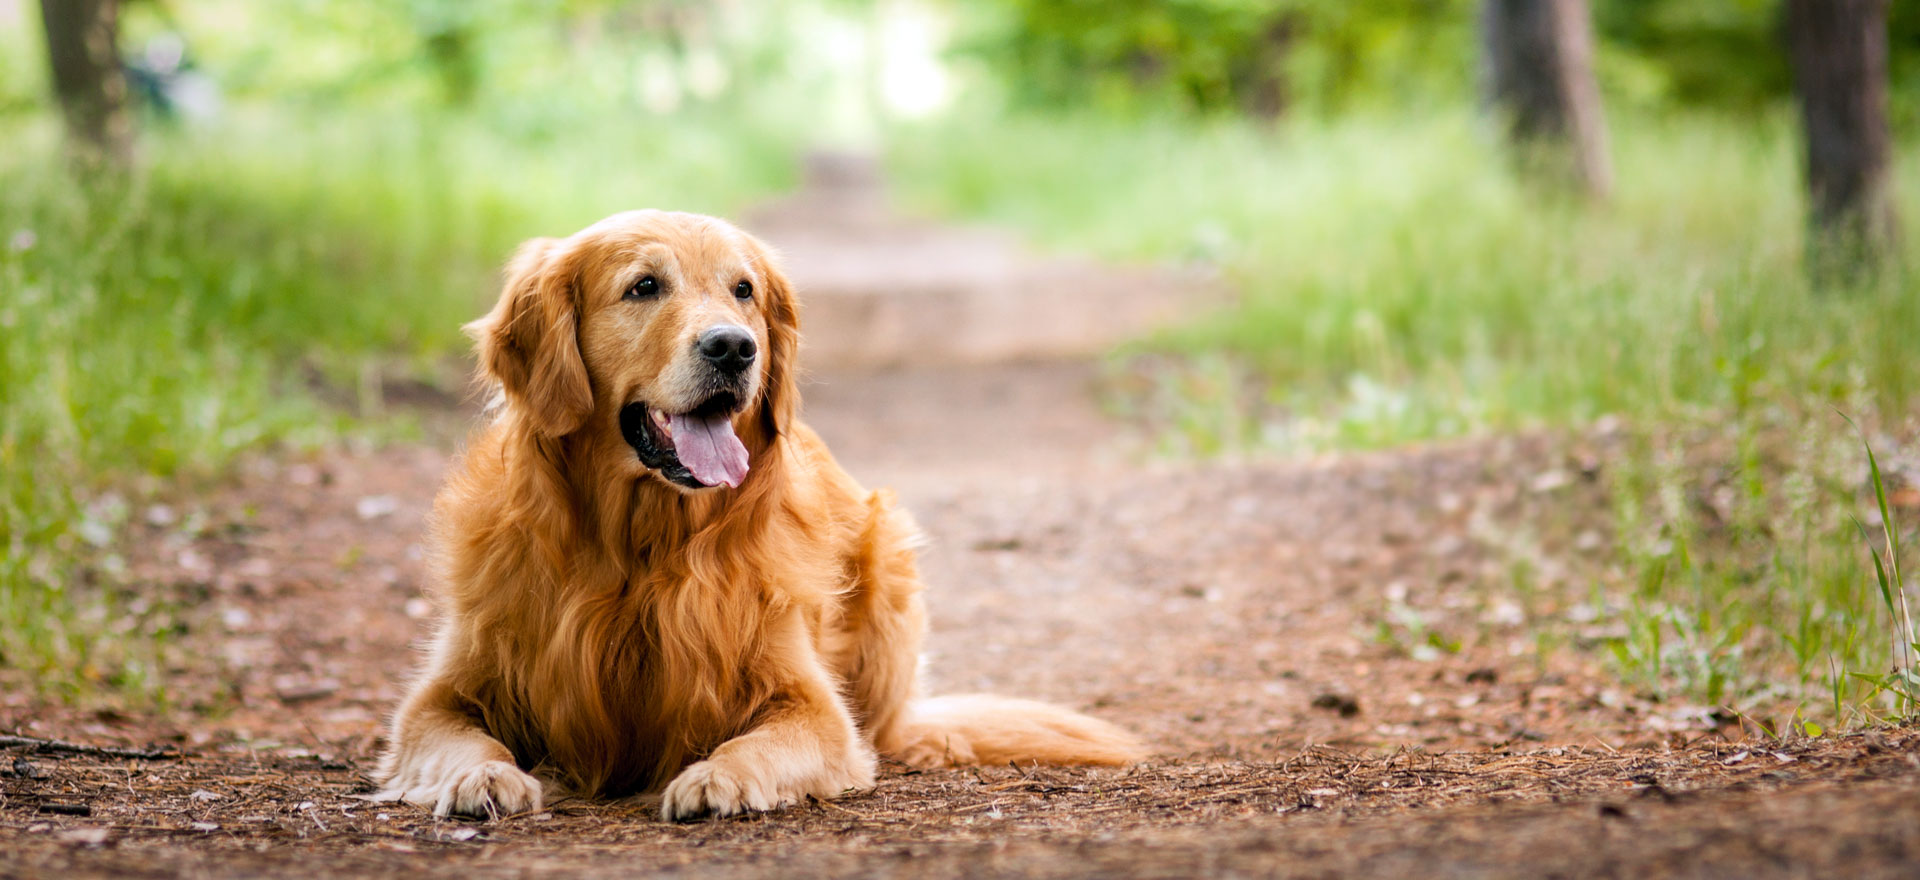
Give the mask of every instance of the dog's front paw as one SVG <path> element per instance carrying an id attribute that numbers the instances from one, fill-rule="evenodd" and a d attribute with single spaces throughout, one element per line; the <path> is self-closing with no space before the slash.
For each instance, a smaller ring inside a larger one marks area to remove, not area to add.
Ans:
<path id="1" fill-rule="evenodd" d="M 749 810 L 766 811 L 788 806 L 799 800 L 798 796 L 781 792 L 754 773 L 738 771 L 722 758 L 697 762 L 683 770 L 664 790 L 661 807 L 662 817 L 670 821 L 682 821 L 710 814 L 720 817 L 732 816 Z"/>
<path id="2" fill-rule="evenodd" d="M 402 787 L 399 779 L 384 795 L 429 809 L 437 816 L 460 815 L 494 818 L 519 814 L 538 809 L 543 801 L 543 790 L 540 782 L 511 763 L 503 761 L 487 761 L 452 771 L 441 778 L 432 780 L 416 779 Z"/>
<path id="3" fill-rule="evenodd" d="M 835 796 L 847 790 L 873 785 L 872 757 L 862 754 L 851 755 L 848 768 L 818 767 L 796 773 L 797 768 L 772 766 L 742 759 L 737 755 L 722 755 L 688 766 L 666 787 L 661 800 L 661 816 L 670 821 L 683 821 L 709 815 L 725 818 L 749 811 L 771 811 L 796 804 L 810 795 L 823 798 Z"/>

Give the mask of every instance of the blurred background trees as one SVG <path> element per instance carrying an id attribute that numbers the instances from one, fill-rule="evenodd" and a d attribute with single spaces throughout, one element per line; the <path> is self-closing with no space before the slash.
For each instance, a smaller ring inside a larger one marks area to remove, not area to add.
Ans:
<path id="1" fill-rule="evenodd" d="M 529 63 L 555 64 L 597 49 L 620 49 L 622 74 L 655 49 L 686 63 L 715 64 L 736 77 L 727 90 L 764 90 L 784 67 L 856 68 L 885 79 L 869 55 L 888 52 L 918 20 L 938 33 L 940 63 L 966 68 L 976 90 L 993 90 L 1022 105 L 1089 107 L 1128 114 L 1169 109 L 1275 118 L 1300 110 L 1312 114 L 1457 100 L 1473 95 L 1484 71 L 1499 81 L 1522 45 L 1549 46 L 1557 33 L 1575 47 L 1587 42 L 1603 89 L 1632 106 L 1755 111 L 1792 96 L 1791 36 L 1809 34 L 1818 21 L 1790 25 L 1789 16 L 1855 6 L 1770 0 L 1594 0 L 1424 0 L 1173 0 L 1169 2 L 1070 0 L 991 0 L 977 5 L 924 0 L 839 0 L 697 3 L 674 0 L 578 0 L 550 5 L 511 0 L 415 0 L 387 5 L 363 0 L 294 3 L 266 15 L 227 0 L 137 0 L 128 7 L 141 20 L 136 38 L 170 26 L 184 33 L 199 52 L 220 55 L 222 81 L 231 89 L 283 94 L 298 85 L 342 96 L 427 85 L 422 95 L 455 105 L 515 90 Z M 1913 114 L 1920 14 L 1879 1 L 1848 13 L 1885 36 L 1897 113 Z M 43 0 L 48 38 L 62 47 L 83 47 L 82 30 L 109 32 L 119 0 Z M 235 25 L 244 21 L 272 38 L 252 37 Z M 69 70 L 73 48 L 62 48 L 60 66 Z"/>
<path id="2" fill-rule="evenodd" d="M 920 66 L 919 80 L 965 72 L 974 97 L 993 95 L 1013 106 L 1136 115 L 1169 112 L 1266 120 L 1459 102 L 1479 92 L 1516 146 L 1591 192 L 1606 193 L 1612 177 L 1600 87 L 1631 107 L 1760 114 L 1797 93 L 1801 99 L 1814 223 L 1824 230 L 1847 225 L 1857 240 L 1885 239 L 1893 211 L 1881 182 L 1889 173 L 1890 113 L 1910 121 L 1919 103 L 1920 14 L 1879 0 L 1599 0 L 1590 11 L 1587 0 L 1171 0 L 993 0 L 979 5 L 873 0 L 701 4 L 668 0 L 582 0 L 556 5 L 510 0 L 300 3 L 269 13 L 218 0 L 152 0 L 133 4 L 147 31 L 176 30 L 198 54 L 216 55 L 224 89 L 290 98 L 377 101 L 403 93 L 458 109 L 484 96 L 493 107 L 544 92 L 546 99 L 622 98 L 653 111 L 762 95 L 756 115 L 800 92 L 826 98 L 823 138 L 873 136 L 888 99 L 945 102 L 900 65 Z M 77 140 L 106 155 L 124 155 L 129 139 L 125 77 L 115 59 L 120 0 L 44 0 L 40 3 L 53 90 Z"/>

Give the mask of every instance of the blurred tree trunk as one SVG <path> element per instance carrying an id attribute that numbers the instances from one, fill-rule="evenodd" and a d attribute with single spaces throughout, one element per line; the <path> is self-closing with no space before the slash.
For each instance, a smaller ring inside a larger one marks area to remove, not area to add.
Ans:
<path id="1" fill-rule="evenodd" d="M 1230 66 L 1229 78 L 1242 111 L 1258 119 L 1270 122 L 1280 119 L 1286 112 L 1291 101 L 1285 67 L 1286 61 L 1300 32 L 1300 14 L 1296 11 L 1284 11 L 1267 23 L 1254 43 L 1251 51 Z"/>
<path id="2" fill-rule="evenodd" d="M 1487 71 L 1487 101 L 1502 118 L 1508 137 L 1523 163 L 1568 180 L 1592 195 L 1604 196 L 1611 190 L 1612 174 L 1600 97 L 1593 69 L 1593 33 L 1587 0 L 1486 0 L 1482 12 L 1482 33 Z"/>
<path id="3" fill-rule="evenodd" d="M 40 0 L 54 89 L 71 138 L 88 156 L 123 165 L 131 158 L 132 131 L 127 109 L 127 86 L 117 54 L 117 22 L 118 0 Z"/>
<path id="4" fill-rule="evenodd" d="M 444 98 L 449 105 L 457 107 L 469 106 L 478 92 L 480 81 L 480 66 L 474 46 L 473 33 L 471 27 L 453 26 L 423 34 L 423 42 L 432 65 L 439 78 Z"/>
<path id="5" fill-rule="evenodd" d="M 1859 264 L 1893 249 L 1897 219 L 1892 194 L 1892 141 L 1888 118 L 1888 82 L 1887 0 L 1787 0 L 1787 27 L 1797 92 L 1803 118 L 1813 255 L 1823 263 Z"/>

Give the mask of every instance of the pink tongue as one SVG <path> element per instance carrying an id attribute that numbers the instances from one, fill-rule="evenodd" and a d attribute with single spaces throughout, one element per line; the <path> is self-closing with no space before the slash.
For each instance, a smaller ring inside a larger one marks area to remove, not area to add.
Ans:
<path id="1" fill-rule="evenodd" d="M 740 485 L 748 471 L 748 453 L 734 432 L 730 418 L 726 416 L 669 415 L 669 429 L 677 457 L 700 482 L 710 485 L 724 485 L 735 488 Z"/>

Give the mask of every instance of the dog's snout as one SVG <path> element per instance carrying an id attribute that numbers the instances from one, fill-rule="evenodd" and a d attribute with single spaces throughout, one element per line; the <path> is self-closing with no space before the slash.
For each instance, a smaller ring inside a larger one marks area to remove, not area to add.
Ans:
<path id="1" fill-rule="evenodd" d="M 714 367 L 724 373 L 739 373 L 752 364 L 758 350 L 752 334 L 745 329 L 736 325 L 722 325 L 710 329 L 701 334 L 696 344 L 701 356 Z"/>

